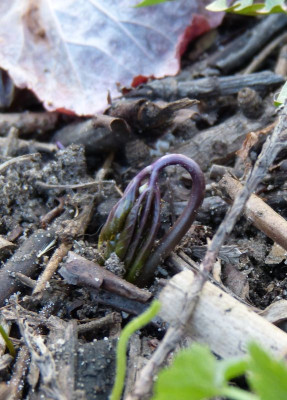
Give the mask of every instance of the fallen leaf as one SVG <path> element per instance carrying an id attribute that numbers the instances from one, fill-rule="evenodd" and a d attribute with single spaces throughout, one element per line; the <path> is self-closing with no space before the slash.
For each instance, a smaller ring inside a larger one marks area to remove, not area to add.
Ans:
<path id="1" fill-rule="evenodd" d="M 247 276 L 236 268 L 233 264 L 226 263 L 224 270 L 224 277 L 223 281 L 224 285 L 230 289 L 234 294 L 242 298 L 243 299 L 245 299 L 249 297 L 249 285 Z"/>
<path id="2" fill-rule="evenodd" d="M 153 76 L 157 78 L 176 74 L 179 69 L 180 57 L 191 39 L 219 25 L 223 17 L 222 13 L 211 13 L 205 10 L 206 1 L 194 0 L 179 0 L 145 8 L 133 8 L 139 0 L 12 0 L 0 3 L 0 67 L 7 71 L 18 87 L 31 89 L 50 111 L 54 110 L 70 112 L 80 115 L 91 115 L 106 108 L 108 92 L 111 97 L 118 95 L 117 84 L 128 87 L 138 75 L 145 77 Z"/>

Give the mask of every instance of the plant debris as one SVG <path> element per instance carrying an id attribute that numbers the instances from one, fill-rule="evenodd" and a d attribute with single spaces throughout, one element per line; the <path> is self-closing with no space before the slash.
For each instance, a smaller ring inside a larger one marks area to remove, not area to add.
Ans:
<path id="1" fill-rule="evenodd" d="M 150 395 L 154 376 L 162 362 L 169 363 L 168 354 L 192 339 L 206 342 L 216 355 L 225 358 L 244 354 L 246 344 L 251 336 L 280 356 L 287 344 L 287 297 L 286 226 L 287 210 L 285 113 L 274 106 L 274 97 L 284 82 L 282 62 L 283 42 L 264 52 L 267 46 L 283 34 L 287 23 L 287 15 L 274 15 L 261 19 L 227 15 L 221 26 L 206 38 L 203 51 L 199 52 L 199 41 L 191 44 L 182 59 L 182 70 L 174 77 L 141 81 L 138 87 L 122 89 L 122 95 L 115 99 L 113 90 L 105 114 L 85 117 L 45 111 L 42 104 L 25 90 L 15 89 L 12 96 L 6 75 L 2 71 L 0 90 L 0 323 L 16 351 L 15 359 L 10 355 L 5 342 L 0 335 L 0 398 L 25 399 L 29 398 L 108 399 L 114 382 L 117 337 L 130 320 L 147 309 L 153 299 L 159 297 L 163 304 L 161 313 L 131 339 L 128 355 L 128 370 L 124 399 L 135 400 Z M 194 193 L 196 178 L 177 163 L 191 157 L 200 167 L 206 183 L 204 200 L 185 227 L 182 241 L 174 240 L 162 254 L 157 253 L 168 236 L 174 223 L 187 208 Z M 59 85 L 59 91 L 54 88 L 51 108 L 64 108 L 80 114 L 91 114 L 100 104 L 94 97 L 87 109 Z M 136 193 L 128 211 L 139 212 L 128 220 L 130 230 L 105 232 L 116 210 L 127 205 L 127 196 L 136 181 Z M 141 283 L 143 287 L 127 281 L 128 268 L 146 249 L 144 263 L 152 265 Z M 159 164 L 154 187 L 149 186 L 151 170 Z M 146 246 L 153 218 L 157 228 L 151 231 L 153 246 Z M 262 58 L 256 67 L 249 64 L 259 52 Z M 98 88 L 100 99 L 106 99 L 107 92 Z M 39 40 L 45 40 L 45 31 L 37 30 Z M 195 301 L 206 279 L 206 283 L 195 306 Z M 168 162 L 163 170 L 161 162 L 171 159 L 175 162 Z M 149 193 L 155 194 L 146 208 Z M 44 0 L 34 11 L 42 11 Z M 242 73 L 251 65 L 253 73 Z M 119 242 L 126 255 L 118 252 Z M 66 104 L 61 96 L 71 97 Z M 177 3 L 166 4 L 166 10 Z M 164 76 L 163 71 L 153 76 Z"/>

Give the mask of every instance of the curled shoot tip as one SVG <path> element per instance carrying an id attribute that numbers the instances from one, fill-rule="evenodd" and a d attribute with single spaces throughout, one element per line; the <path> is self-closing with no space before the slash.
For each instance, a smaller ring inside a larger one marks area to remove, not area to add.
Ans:
<path id="1" fill-rule="evenodd" d="M 125 264 L 127 280 L 143 285 L 147 283 L 153 275 L 155 268 L 168 256 L 191 226 L 198 208 L 201 204 L 204 196 L 205 186 L 204 175 L 196 162 L 186 156 L 178 154 L 170 154 L 159 159 L 142 170 L 129 184 L 120 200 L 112 209 L 99 237 L 98 248 L 106 259 L 114 251 Z M 160 192 L 158 182 L 160 172 L 169 165 L 179 165 L 188 171 L 192 179 L 192 188 L 188 203 L 183 212 L 174 224 L 156 246 L 154 245 L 160 224 Z"/>

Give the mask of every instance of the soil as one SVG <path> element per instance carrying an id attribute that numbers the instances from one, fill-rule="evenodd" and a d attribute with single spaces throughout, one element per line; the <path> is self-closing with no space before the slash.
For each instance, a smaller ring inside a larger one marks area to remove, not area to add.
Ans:
<path id="1" fill-rule="evenodd" d="M 91 123 L 76 117 L 57 115 L 52 126 L 30 129 L 26 126 L 15 133 L 13 121 L 0 130 L 0 188 L 0 272 L 7 275 L 1 277 L 0 288 L 3 292 L 0 319 L 8 331 L 19 357 L 4 364 L 5 350 L 0 346 L 0 398 L 13 394 L 13 399 L 61 398 L 54 393 L 62 393 L 65 398 L 108 399 L 114 378 L 116 340 L 123 326 L 145 308 L 144 302 L 129 298 L 109 288 L 67 278 L 59 270 L 67 267 L 68 250 L 92 262 L 103 264 L 102 254 L 98 252 L 99 233 L 109 213 L 134 175 L 160 156 L 171 153 L 181 153 L 192 157 L 203 169 L 206 181 L 206 196 L 193 225 L 174 251 L 183 252 L 193 260 L 196 266 L 203 257 L 208 240 L 212 237 L 232 201 L 221 188 L 220 181 L 225 172 L 244 181 L 272 128 L 266 134 L 262 131 L 276 120 L 278 114 L 272 100 L 285 79 L 274 73 L 280 61 L 281 45 L 277 47 L 259 64 L 255 72 L 270 71 L 273 75 L 255 84 L 253 75 L 246 88 L 244 83 L 235 90 L 220 89 L 220 76 L 239 77 L 258 52 L 265 48 L 266 43 L 226 72 L 217 66 L 226 59 L 226 52 L 239 52 L 238 40 L 244 35 L 257 29 L 260 19 L 227 16 L 220 28 L 205 35 L 191 45 L 184 56 L 182 72 L 172 81 L 187 85 L 195 79 L 210 78 L 209 94 L 198 94 L 200 103 L 172 111 L 168 118 L 162 118 L 162 110 L 173 101 L 179 101 L 175 93 L 173 100 L 158 96 L 159 89 L 153 89 L 153 99 L 142 96 L 146 86 L 134 89 L 120 99 L 121 109 L 116 101 L 106 113 L 108 120 Z M 287 299 L 286 279 L 287 265 L 286 252 L 242 215 L 220 254 L 220 284 L 244 302 L 260 310 L 279 300 Z M 181 213 L 188 199 L 192 183 L 185 170 L 170 166 L 161 177 L 162 210 L 160 237 Z M 287 219 L 286 174 L 286 151 L 282 151 L 258 188 L 257 194 L 281 216 Z M 161 320 L 145 328 L 130 347 L 130 362 L 136 359 L 139 367 L 152 352 L 164 333 L 165 325 Z M 0 118 L 5 119 L 5 113 L 44 112 L 37 100 L 25 91 L 17 90 L 10 106 L 3 109 Z M 157 268 L 153 282 L 146 289 L 155 296 L 176 271 L 166 260 Z M 58 268 L 36 295 L 32 293 L 39 277 L 59 247 Z M 114 256 L 105 262 L 104 268 L 120 279 L 124 276 L 124 264 Z M 42 357 L 43 368 L 40 372 L 24 346 L 29 346 L 32 356 Z M 80 332 L 76 330 L 84 324 L 97 321 L 99 326 Z M 244 141 L 248 134 L 254 131 L 258 133 L 256 140 L 249 146 Z M 133 117 L 121 111 L 126 103 L 134 111 Z M 66 348 L 55 332 L 61 332 L 71 347 Z M 240 158 L 235 152 L 247 146 L 247 150 Z M 143 106 L 151 113 L 138 115 Z M 17 390 L 13 391 L 13 385 L 5 386 L 14 379 Z M 282 33 L 284 27 L 269 39 L 272 40 Z M 49 364 L 53 377 L 47 380 Z M 83 129 L 89 130 L 89 136 L 81 135 Z M 226 87 L 234 85 L 232 78 Z M 133 385 L 129 374 L 129 386 Z M 159 87 L 165 81 L 158 81 Z M 121 123 L 115 124 L 117 117 Z"/>

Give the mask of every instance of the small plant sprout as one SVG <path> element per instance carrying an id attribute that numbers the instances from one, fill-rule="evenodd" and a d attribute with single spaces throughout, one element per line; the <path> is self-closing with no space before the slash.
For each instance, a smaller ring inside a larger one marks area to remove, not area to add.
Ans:
<path id="1" fill-rule="evenodd" d="M 120 400 L 121 396 L 124 386 L 126 371 L 127 358 L 126 354 L 127 350 L 128 342 L 133 333 L 140 329 L 146 325 L 157 315 L 160 310 L 161 305 L 158 300 L 154 300 L 148 309 L 130 322 L 128 323 L 122 331 L 120 336 L 117 348 L 116 359 L 116 376 L 113 388 L 109 400 Z"/>
<path id="2" fill-rule="evenodd" d="M 16 351 L 14 346 L 12 342 L 9 338 L 9 337 L 6 332 L 4 328 L 3 328 L 1 324 L 0 325 L 0 334 L 5 342 L 6 345 L 12 357 L 15 357 L 16 355 Z"/>
<path id="3" fill-rule="evenodd" d="M 102 229 L 99 237 L 98 248 L 106 260 L 114 251 L 124 263 L 126 270 L 125 278 L 129 281 L 144 285 L 152 277 L 156 267 L 169 255 L 190 227 L 195 217 L 196 211 L 203 201 L 205 186 L 204 175 L 196 162 L 185 156 L 178 154 L 172 154 L 162 157 L 142 170 L 128 185 L 122 197 L 111 211 L 105 224 Z M 156 245 L 155 241 L 160 224 L 160 206 L 161 198 L 158 179 L 160 172 L 166 167 L 171 165 L 179 165 L 188 171 L 192 179 L 192 187 L 189 200 L 183 212 L 174 224 Z"/>

